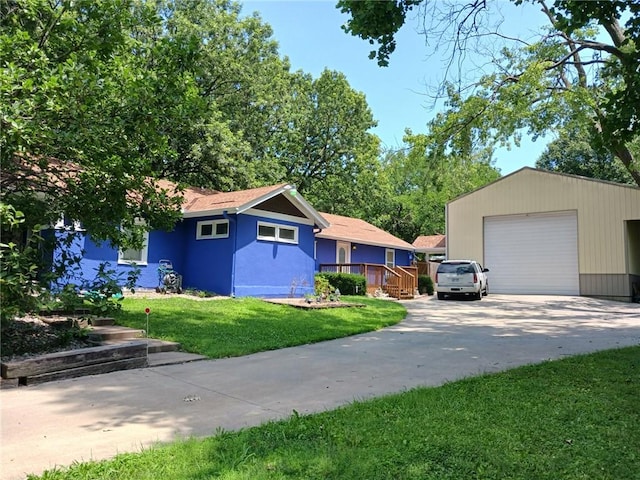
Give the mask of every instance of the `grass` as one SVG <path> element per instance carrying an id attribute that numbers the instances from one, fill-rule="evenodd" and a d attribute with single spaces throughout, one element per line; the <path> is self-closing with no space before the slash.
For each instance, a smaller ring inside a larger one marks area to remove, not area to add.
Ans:
<path id="1" fill-rule="evenodd" d="M 179 342 L 186 351 L 216 358 L 239 356 L 257 352 L 323 341 L 376 330 L 400 322 L 406 315 L 406 308 L 398 302 L 362 297 L 343 297 L 344 301 L 365 304 L 362 308 L 340 308 L 305 310 L 285 305 L 276 305 L 253 298 L 245 298 L 202 301 L 174 297 L 157 299 L 124 298 L 122 312 L 117 315 L 117 322 L 121 325 L 146 330 L 145 308 L 150 308 L 149 327 L 149 337 Z"/>
<path id="2" fill-rule="evenodd" d="M 50 471 L 31 480 L 146 479 L 170 478 L 175 480 L 220 479 L 232 480 L 291 479 L 402 479 L 439 480 L 484 479 L 561 480 L 596 479 L 630 480 L 640 477 L 640 346 L 563 359 L 450 383 L 440 387 L 415 389 L 405 393 L 357 403 L 330 412 L 306 416 L 293 415 L 290 419 L 236 432 L 219 432 L 216 436 L 204 439 L 191 439 L 149 449 L 139 454 L 122 454 L 109 461 L 76 464 L 65 470 Z"/>

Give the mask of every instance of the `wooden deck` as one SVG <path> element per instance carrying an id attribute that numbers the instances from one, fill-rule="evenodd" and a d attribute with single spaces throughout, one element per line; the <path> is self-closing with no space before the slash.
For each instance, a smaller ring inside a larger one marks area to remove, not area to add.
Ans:
<path id="1" fill-rule="evenodd" d="M 418 286 L 418 272 L 416 267 L 408 266 L 402 267 L 398 266 L 391 268 L 381 264 L 359 263 L 351 263 L 347 264 L 320 264 L 319 269 L 319 273 L 347 273 L 363 275 L 366 279 L 367 293 L 373 295 L 380 291 L 396 299 L 409 299 L 413 298 Z"/>

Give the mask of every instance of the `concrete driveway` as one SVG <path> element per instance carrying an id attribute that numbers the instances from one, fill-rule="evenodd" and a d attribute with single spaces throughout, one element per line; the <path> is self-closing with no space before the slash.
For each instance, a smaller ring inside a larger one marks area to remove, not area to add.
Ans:
<path id="1" fill-rule="evenodd" d="M 429 297 L 404 302 L 409 312 L 407 319 L 396 326 L 380 331 L 332 341 L 235 358 L 126 371 L 1 391 L 2 480 L 25 478 L 25 473 L 34 473 L 76 461 L 97 460 L 180 437 L 212 435 L 218 429 L 236 429 L 290 416 L 295 408 L 301 414 L 331 409 L 358 400 L 426 385 L 435 386 L 464 377 L 587 352 L 640 344 L 640 305 L 609 302 L 577 297 L 509 296 L 491 295 L 481 301 L 439 301 Z"/>

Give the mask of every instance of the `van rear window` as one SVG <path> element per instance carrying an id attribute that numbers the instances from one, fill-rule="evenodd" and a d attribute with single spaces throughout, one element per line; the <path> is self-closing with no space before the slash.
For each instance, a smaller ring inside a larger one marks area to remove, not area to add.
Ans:
<path id="1" fill-rule="evenodd" d="M 472 265 L 473 264 L 466 263 L 442 263 L 438 268 L 438 273 L 453 273 L 457 274 L 476 273 Z"/>

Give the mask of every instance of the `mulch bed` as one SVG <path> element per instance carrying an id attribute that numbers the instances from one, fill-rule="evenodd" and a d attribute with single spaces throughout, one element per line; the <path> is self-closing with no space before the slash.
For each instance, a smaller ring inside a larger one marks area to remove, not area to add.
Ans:
<path id="1" fill-rule="evenodd" d="M 339 301 L 324 301 L 320 302 L 312 301 L 309 303 L 305 298 L 267 298 L 263 300 L 269 303 L 289 305 L 297 308 L 306 309 L 316 309 L 339 308 L 364 307 L 366 306 L 364 304 Z"/>

